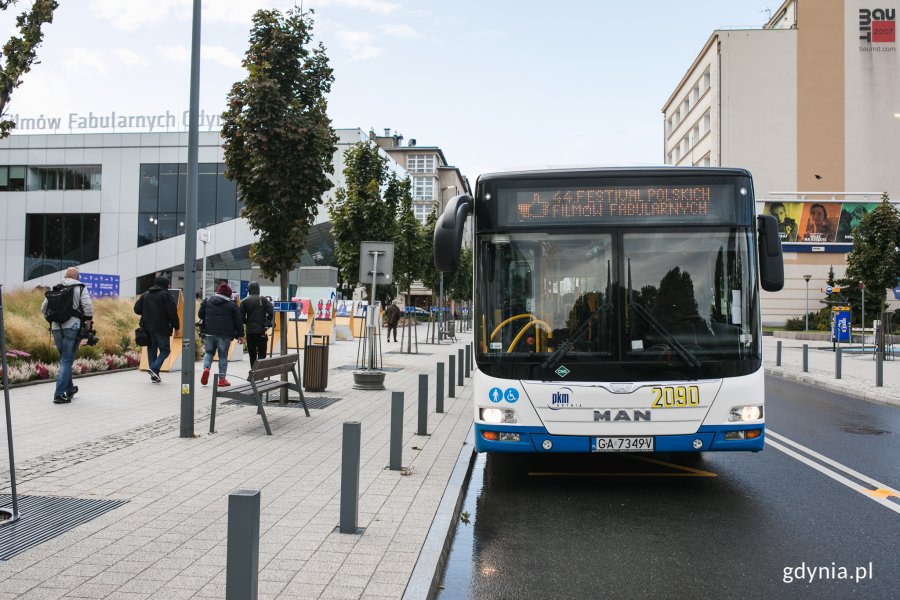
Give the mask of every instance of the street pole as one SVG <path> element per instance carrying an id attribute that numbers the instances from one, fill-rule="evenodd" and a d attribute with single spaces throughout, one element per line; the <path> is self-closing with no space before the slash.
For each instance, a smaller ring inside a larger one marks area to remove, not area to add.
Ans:
<path id="1" fill-rule="evenodd" d="M 862 343 L 863 353 L 865 350 L 865 293 L 865 286 L 863 282 L 860 282 L 859 286 L 861 290 L 862 298 L 862 306 L 861 310 L 862 312 L 861 316 L 862 330 Z"/>
<path id="2" fill-rule="evenodd" d="M 199 92 L 201 0 L 193 0 L 193 18 L 189 107 L 188 174 L 186 206 L 184 277 L 184 311 L 182 317 L 182 340 L 183 350 L 181 389 L 180 438 L 194 438 L 195 336 L 196 272 L 197 216 L 198 192 L 198 157 L 199 139 L 198 128 Z"/>
<path id="3" fill-rule="evenodd" d="M 207 279 L 207 245 L 210 240 L 210 231 L 206 228 L 198 230 L 198 239 L 202 242 L 203 246 L 202 278 L 201 289 L 201 299 L 206 299 Z"/>
<path id="4" fill-rule="evenodd" d="M 438 343 L 440 343 L 442 338 L 443 332 L 444 331 L 443 326 L 444 319 L 443 314 L 443 271 L 440 274 L 439 299 L 439 314 L 438 339 Z"/>
<path id="5" fill-rule="evenodd" d="M 805 330 L 808 331 L 809 329 L 809 316 L 808 303 L 809 295 L 808 297 L 809 291 L 809 282 L 811 278 L 811 275 L 803 275 L 806 282 L 806 299 L 805 322 Z"/>
<path id="6" fill-rule="evenodd" d="M 2 366 L 2 384 L 4 395 L 6 426 L 8 446 L 8 454 L 10 474 L 10 487 L 12 507 L 12 512 L 6 523 L 17 521 L 20 517 L 18 506 L 14 452 L 9 391 L 8 368 L 5 329 L 3 317 L 2 283 L 0 283 L 0 366 Z"/>
<path id="7" fill-rule="evenodd" d="M 369 347 L 370 348 L 369 367 L 370 371 L 375 369 L 375 325 L 377 317 L 377 309 L 375 296 L 377 276 L 377 260 L 379 253 L 377 250 L 371 252 L 373 256 L 373 269 L 372 276 L 371 297 L 370 306 L 373 312 L 370 316 L 368 330 L 370 342 Z"/>

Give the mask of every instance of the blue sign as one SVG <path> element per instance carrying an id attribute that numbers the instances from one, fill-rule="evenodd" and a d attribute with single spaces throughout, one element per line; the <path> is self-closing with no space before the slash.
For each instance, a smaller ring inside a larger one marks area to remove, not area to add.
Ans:
<path id="1" fill-rule="evenodd" d="M 246 298 L 249 294 L 249 281 L 245 280 L 241 280 L 240 285 L 240 293 L 239 298 Z"/>
<path id="2" fill-rule="evenodd" d="M 80 273 L 80 282 L 85 285 L 91 296 L 95 298 L 109 297 L 118 299 L 120 291 L 120 275 L 106 274 Z"/>
<path id="3" fill-rule="evenodd" d="M 513 388 L 507 388 L 504 397 L 508 403 L 514 403 L 518 401 L 519 397 L 519 393 L 517 389 Z"/>
<path id="4" fill-rule="evenodd" d="M 274 312 L 296 312 L 299 308 L 300 302 L 280 301 L 273 302 Z"/>
<path id="5" fill-rule="evenodd" d="M 499 403 L 503 398 L 503 392 L 500 388 L 494 387 L 489 392 L 489 400 L 495 403 Z"/>
<path id="6" fill-rule="evenodd" d="M 893 288 L 893 293 L 896 300 L 900 300 L 900 285 L 896 286 L 898 287 Z"/>
<path id="7" fill-rule="evenodd" d="M 836 310 L 832 312 L 832 342 L 851 342 L 850 327 L 850 310 Z"/>

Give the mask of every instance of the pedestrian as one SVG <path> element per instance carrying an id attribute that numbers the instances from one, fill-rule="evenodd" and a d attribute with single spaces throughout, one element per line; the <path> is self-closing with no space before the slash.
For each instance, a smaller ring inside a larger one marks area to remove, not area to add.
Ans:
<path id="1" fill-rule="evenodd" d="M 179 330 L 180 324 L 176 303 L 169 293 L 170 281 L 165 276 L 160 276 L 155 279 L 155 284 L 139 297 L 134 306 L 134 312 L 141 316 L 140 325 L 147 332 L 149 339 L 148 348 L 148 370 L 152 383 L 161 383 L 159 372 L 165 360 L 170 354 L 170 340 L 173 330 Z"/>
<path id="2" fill-rule="evenodd" d="M 242 320 L 246 327 L 246 338 L 249 357 L 252 368 L 257 359 L 266 358 L 266 344 L 267 340 L 266 331 L 274 320 L 274 308 L 272 304 L 267 298 L 260 295 L 260 285 L 256 282 L 251 282 L 248 287 L 248 296 L 241 302 L 240 309 Z"/>
<path id="3" fill-rule="evenodd" d="M 55 345 L 60 355 L 59 370 L 53 399 L 53 403 L 58 404 L 70 403 L 79 388 L 72 383 L 72 367 L 81 336 L 82 329 L 91 330 L 93 315 L 93 307 L 90 295 L 84 284 L 80 284 L 80 275 L 77 268 L 70 266 L 61 282 L 45 292 L 45 299 L 41 306 L 41 313 L 48 320 Z"/>
<path id="4" fill-rule="evenodd" d="M 401 316 L 401 312 L 397 300 L 394 300 L 387 308 L 384 313 L 385 320 L 387 325 L 387 340 L 389 343 L 392 330 L 393 332 L 395 343 L 397 340 L 397 327 Z"/>
<path id="5" fill-rule="evenodd" d="M 201 380 L 201 385 L 207 385 L 214 354 L 218 355 L 219 368 L 218 373 L 218 387 L 225 387 L 230 385 L 226 378 L 228 351 L 232 340 L 236 339 L 243 344 L 243 325 L 239 308 L 232 299 L 232 291 L 228 283 L 223 283 L 218 286 L 215 294 L 202 302 L 198 313 L 199 319 L 205 323 L 205 331 L 203 369 Z"/>

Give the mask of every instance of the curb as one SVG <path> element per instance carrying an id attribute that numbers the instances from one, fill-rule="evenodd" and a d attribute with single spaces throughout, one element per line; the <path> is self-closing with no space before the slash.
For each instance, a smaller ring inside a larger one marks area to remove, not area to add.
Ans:
<path id="1" fill-rule="evenodd" d="M 791 373 L 777 367 L 765 367 L 766 374 L 776 376 L 803 384 L 828 390 L 858 399 L 882 405 L 894 407 L 900 407 L 900 398 L 896 398 L 885 392 L 877 392 L 861 390 L 850 385 L 839 384 L 829 380 L 825 380 L 806 374 Z"/>
<path id="2" fill-rule="evenodd" d="M 437 596 L 440 579 L 449 554 L 458 521 L 458 515 L 464 499 L 467 486 L 476 454 L 474 450 L 474 423 L 468 433 L 450 477 L 413 571 L 401 599 L 408 600 L 432 599 Z"/>

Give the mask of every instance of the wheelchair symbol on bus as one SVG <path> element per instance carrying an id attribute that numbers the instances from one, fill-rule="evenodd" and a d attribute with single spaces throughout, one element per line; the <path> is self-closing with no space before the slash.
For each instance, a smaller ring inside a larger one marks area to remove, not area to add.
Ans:
<path id="1" fill-rule="evenodd" d="M 509 403 L 515 403 L 519 398 L 519 393 L 517 389 L 513 388 L 507 388 L 504 397 Z"/>

